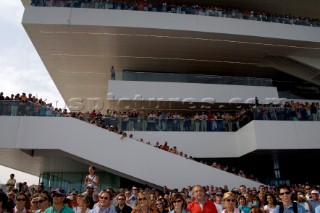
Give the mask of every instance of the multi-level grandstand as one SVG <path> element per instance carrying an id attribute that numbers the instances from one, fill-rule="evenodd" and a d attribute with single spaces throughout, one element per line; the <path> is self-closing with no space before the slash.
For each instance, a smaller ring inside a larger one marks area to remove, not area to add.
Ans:
<path id="1" fill-rule="evenodd" d="M 274 184 L 319 181 L 320 175 L 312 171 L 320 153 L 320 109 L 318 104 L 320 96 L 320 41 L 319 0 L 301 1 L 297 0 L 269 1 L 256 0 L 190 1 L 149 1 L 85 0 L 22 0 L 26 10 L 21 22 L 71 112 L 101 111 L 102 115 L 113 111 L 145 113 L 148 129 L 137 125 L 141 121 L 139 115 L 124 125 L 125 119 L 120 120 L 121 124 L 106 120 L 106 125 L 122 128 L 134 137 L 121 139 L 119 135 L 96 126 L 70 117 L 0 116 L 1 145 L 1 161 L 4 165 L 40 176 L 42 181 L 49 186 L 58 186 L 81 189 L 89 165 L 95 165 L 102 180 L 101 186 L 118 188 L 132 184 L 146 184 L 156 187 L 180 188 L 195 184 L 236 187 L 242 184 L 252 187 L 261 184 Z M 152 144 L 168 142 L 171 147 L 175 146 L 195 159 L 189 159 L 160 150 L 134 140 L 142 138 Z M 252 174 L 260 180 L 246 178 L 209 166 L 214 162 L 243 170 L 247 175 Z M 246 121 L 239 122 L 219 115 L 226 114 L 232 116 L 250 111 Z M 215 121 L 207 117 L 203 123 L 195 118 L 196 113 L 217 116 Z M 184 123 L 175 124 L 175 114 L 179 114 Z M 149 123 L 148 114 L 155 115 L 155 121 Z M 190 129 L 185 128 L 190 119 Z M 166 114 L 161 121 L 158 116 Z M 312 107 L 304 102 L 313 103 Z M 167 117 L 172 112 L 174 117 Z M 207 166 L 199 161 L 207 162 Z M 113 65 L 115 72 L 110 70 Z"/>

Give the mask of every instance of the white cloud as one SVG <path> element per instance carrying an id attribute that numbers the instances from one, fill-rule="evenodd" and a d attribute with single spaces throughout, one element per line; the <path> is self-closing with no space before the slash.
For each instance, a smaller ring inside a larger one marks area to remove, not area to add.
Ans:
<path id="1" fill-rule="evenodd" d="M 58 107 L 63 108 L 65 105 L 63 100 L 36 51 L 26 33 L 21 23 L 24 8 L 20 0 L 0 0 L 0 26 L 1 30 L 0 49 L 0 91 L 4 92 L 4 95 L 7 95 L 25 92 L 26 94 L 31 93 L 39 98 L 46 99 L 48 103 L 51 102 L 55 107 L 58 100 Z M 22 182 L 27 181 L 29 185 L 38 183 L 38 177 L 34 176 L 8 168 L 0 166 L 0 182 L 4 183 L 8 180 L 10 173 L 15 173 L 18 182 Z"/>
<path id="2" fill-rule="evenodd" d="M 57 102 L 59 107 L 64 108 L 65 104 L 61 96 L 48 73 L 39 56 L 23 28 L 21 22 L 22 16 L 24 9 L 20 0 L 0 0 L 0 25 L 1 29 L 0 52 L 0 91 L 4 91 L 4 95 L 7 95 L 25 92 L 26 93 L 31 93 L 42 99 L 52 103 L 55 106 Z"/>

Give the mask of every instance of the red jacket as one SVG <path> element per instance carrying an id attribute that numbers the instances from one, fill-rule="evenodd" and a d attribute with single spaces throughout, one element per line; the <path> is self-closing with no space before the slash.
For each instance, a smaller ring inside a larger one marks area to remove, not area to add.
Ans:
<path id="1" fill-rule="evenodd" d="M 188 204 L 187 209 L 189 212 L 194 213 L 218 213 L 217 209 L 213 202 L 209 200 L 207 200 L 203 205 L 203 210 L 201 210 L 201 208 L 199 204 L 195 201 L 192 202 Z"/>

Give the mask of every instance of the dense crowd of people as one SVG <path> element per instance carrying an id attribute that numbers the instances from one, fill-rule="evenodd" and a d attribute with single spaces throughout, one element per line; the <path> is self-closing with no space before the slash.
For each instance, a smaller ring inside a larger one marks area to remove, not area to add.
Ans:
<path id="1" fill-rule="evenodd" d="M 62 110 L 61 108 L 54 108 L 52 104 L 53 103 L 46 103 L 44 99 L 40 98 L 38 98 L 30 93 L 30 94 L 26 95 L 26 93 L 22 93 L 12 94 L 8 96 L 5 96 L 2 91 L 1 93 L 0 91 L 0 115 L 15 116 L 54 116 L 58 117 L 63 116 L 67 116 L 68 114 L 67 110 L 66 109 Z"/>
<path id="2" fill-rule="evenodd" d="M 191 156 L 174 146 L 170 148 L 166 140 L 163 145 L 158 141 L 154 142 L 146 141 L 142 138 L 135 138 L 133 134 L 127 135 L 126 131 L 223 131 L 236 131 L 252 120 L 285 120 L 320 121 L 320 106 L 318 102 L 308 103 L 309 102 L 301 103 L 292 101 L 277 105 L 271 104 L 259 104 L 258 100 L 253 104 L 242 105 L 240 109 L 237 105 L 225 112 L 221 109 L 215 112 L 213 111 L 192 114 L 194 112 L 177 113 L 164 110 L 156 112 L 156 111 L 147 112 L 135 110 L 121 112 L 108 110 L 103 115 L 100 111 L 84 112 L 69 112 L 65 110 L 54 108 L 51 103 L 47 103 L 40 98 L 39 99 L 31 94 L 27 96 L 25 93 L 8 96 L 4 96 L 0 91 L 0 115 L 23 116 L 59 116 L 72 117 L 84 121 L 120 135 L 121 138 L 128 137 L 138 141 L 172 153 L 188 159 L 196 160 Z M 227 165 L 223 165 L 218 162 L 212 162 L 198 161 L 209 166 L 253 180 L 258 181 L 260 180 L 252 174 L 247 174 L 242 169 L 238 170 L 233 166 Z"/>
<path id="3" fill-rule="evenodd" d="M 193 3 L 192 4 L 175 2 L 176 3 L 169 3 L 161 1 L 138 1 L 108 0 L 31 0 L 31 6 L 52 7 L 65 7 L 86 8 L 107 9 L 128 10 L 143 11 L 160 12 L 184 14 L 188 14 L 219 17 L 232 18 L 278 23 L 300 25 L 307 26 L 320 27 L 320 21 L 318 18 L 304 17 L 297 17 L 290 14 L 285 14 L 283 15 L 271 12 L 252 9 L 245 9 L 232 8 L 214 5 L 207 6 L 203 6 Z"/>
<path id="4" fill-rule="evenodd" d="M 92 110 L 91 112 L 69 112 L 65 109 L 58 108 L 54 108 L 52 103 L 47 103 L 41 98 L 37 98 L 31 94 L 26 95 L 25 93 L 8 96 L 4 96 L 0 91 L 0 115 L 23 116 L 38 116 L 73 117 L 107 129 L 111 128 L 116 131 L 203 131 L 236 131 L 244 126 L 252 120 L 290 120 L 313 121 L 320 121 L 320 106 L 319 102 L 307 102 L 303 103 L 292 101 L 288 101 L 281 104 L 261 104 L 257 103 L 253 104 L 230 104 L 229 110 L 217 109 L 210 109 L 206 111 L 187 110 L 178 112 L 173 110 L 152 110 L 148 111 L 135 109 L 122 111 L 115 111 L 107 110 L 103 115 L 101 111 Z"/>
<path id="5" fill-rule="evenodd" d="M 257 103 L 253 104 L 227 104 L 230 106 L 228 110 L 224 110 L 223 108 L 209 109 L 207 111 L 187 110 L 178 112 L 173 110 L 148 110 L 150 111 L 136 109 L 121 111 L 106 110 L 104 114 L 100 111 L 93 110 L 90 112 L 69 112 L 65 109 L 58 108 L 54 108 L 52 103 L 47 103 L 41 98 L 37 98 L 31 94 L 27 96 L 25 93 L 8 96 L 4 96 L 2 92 L 0 94 L 0 115 L 23 116 L 38 116 L 73 117 L 107 129 L 111 128 L 115 131 L 201 131 L 205 132 L 210 131 L 236 131 L 244 126 L 252 120 L 283 120 L 320 121 L 320 107 L 319 102 L 307 102 L 303 103 L 292 101 L 288 101 L 281 104 L 261 104 Z"/>
<path id="6" fill-rule="evenodd" d="M 230 213 L 304 213 L 308 212 L 313 213 L 319 213 L 320 208 L 319 189 L 319 185 L 312 185 L 308 183 L 300 184 L 293 184 L 289 186 L 285 184 L 267 186 L 262 184 L 258 187 L 248 188 L 244 185 L 240 185 L 236 188 L 229 189 L 227 185 L 223 186 L 206 185 L 206 186 L 197 185 L 193 186 L 188 186 L 180 190 L 176 189 L 169 189 L 165 186 L 160 190 L 146 186 L 142 187 L 132 186 L 117 189 L 109 188 L 98 191 L 99 181 L 99 176 L 94 174 L 95 166 L 90 166 L 89 171 L 84 184 L 87 189 L 83 192 L 79 192 L 75 189 L 72 189 L 68 192 L 60 188 L 45 187 L 43 183 L 37 186 L 28 187 L 26 183 L 23 187 L 15 187 L 16 183 L 14 174 L 11 174 L 6 186 L 6 190 L 0 190 L 0 212 L 36 213 L 139 213 Z"/>

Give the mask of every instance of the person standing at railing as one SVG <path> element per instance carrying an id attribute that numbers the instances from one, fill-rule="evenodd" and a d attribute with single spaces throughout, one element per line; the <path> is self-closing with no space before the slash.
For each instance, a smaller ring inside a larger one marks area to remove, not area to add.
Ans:
<path id="1" fill-rule="evenodd" d="M 141 131 L 146 131 L 147 127 L 147 122 L 148 116 L 145 111 L 141 111 L 140 113 L 141 121 Z"/>
<path id="2" fill-rule="evenodd" d="M 317 119 L 317 107 L 315 102 L 312 102 L 310 106 L 311 118 L 312 116 L 312 121 L 316 121 Z"/>
<path id="3" fill-rule="evenodd" d="M 128 130 L 128 126 L 129 120 L 128 113 L 127 112 L 123 112 L 123 114 L 121 116 L 122 121 L 122 125 L 121 130 L 122 128 L 125 132 L 126 131 Z"/>
<path id="4" fill-rule="evenodd" d="M 179 121 L 179 131 L 185 131 L 184 126 L 185 116 L 184 118 L 183 114 L 180 114 Z"/>
<path id="5" fill-rule="evenodd" d="M 3 102 L 5 98 L 4 99 L 3 92 L 0 92 L 0 115 L 4 114 L 3 113 L 3 106 L 4 102 Z"/>
<path id="6" fill-rule="evenodd" d="M 316 104 L 317 112 L 317 121 L 320 121 L 320 107 L 319 103 Z"/>
<path id="7" fill-rule="evenodd" d="M 17 93 L 14 97 L 13 102 L 11 104 L 11 115 L 13 116 L 17 116 L 18 114 L 19 103 L 20 99 L 20 95 L 18 94 Z"/>
<path id="8" fill-rule="evenodd" d="M 195 131 L 199 132 L 200 128 L 200 117 L 198 113 L 196 113 L 194 117 L 193 116 L 195 123 Z"/>
<path id="9" fill-rule="evenodd" d="M 167 129 L 167 123 L 168 115 L 165 110 L 159 115 L 159 117 L 162 131 L 166 131 Z"/>
<path id="10" fill-rule="evenodd" d="M 274 106 L 272 102 L 271 104 L 270 102 L 268 110 L 269 111 L 270 119 L 273 120 L 277 120 L 276 111 Z"/>
<path id="11" fill-rule="evenodd" d="M 202 112 L 201 116 L 200 114 L 201 126 L 201 131 L 202 131 L 206 132 L 207 130 L 207 124 L 208 116 L 204 113 L 206 112 Z"/>
<path id="12" fill-rule="evenodd" d="M 110 71 L 111 75 L 111 80 L 115 80 L 115 71 L 114 66 L 112 66 Z"/>
<path id="13" fill-rule="evenodd" d="M 179 123 L 180 115 L 176 112 L 174 113 L 172 119 L 173 117 L 173 131 L 179 131 Z"/>
<path id="14" fill-rule="evenodd" d="M 19 107 L 19 111 L 18 109 L 19 115 L 26 115 L 26 111 L 27 97 L 25 93 L 22 93 L 21 98 L 20 96 Z"/>

